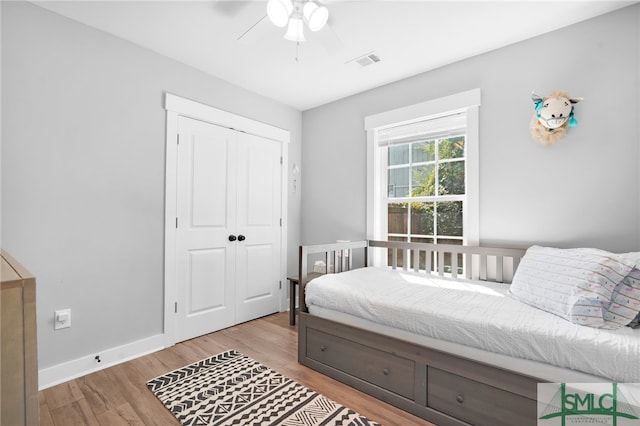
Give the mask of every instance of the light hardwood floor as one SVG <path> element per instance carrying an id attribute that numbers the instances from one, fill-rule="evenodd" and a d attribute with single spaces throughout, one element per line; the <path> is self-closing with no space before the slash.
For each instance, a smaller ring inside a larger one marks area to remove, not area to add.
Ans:
<path id="1" fill-rule="evenodd" d="M 386 426 L 399 425 L 428 425 L 432 424 L 349 387 L 297 363 L 297 327 L 288 326 L 288 313 L 279 313 L 180 343 L 170 348 L 40 391 L 40 417 L 42 426 L 85 425 L 180 425 L 175 418 L 145 386 L 149 379 L 226 350 L 235 349 L 310 388 Z"/>

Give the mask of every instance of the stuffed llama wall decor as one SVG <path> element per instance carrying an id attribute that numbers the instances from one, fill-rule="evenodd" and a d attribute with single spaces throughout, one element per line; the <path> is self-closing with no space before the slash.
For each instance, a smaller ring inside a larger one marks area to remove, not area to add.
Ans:
<path id="1" fill-rule="evenodd" d="M 584 99 L 582 98 L 572 98 L 566 92 L 556 91 L 543 98 L 533 92 L 531 98 L 535 105 L 535 112 L 532 118 L 530 126 L 531 133 L 534 140 L 546 145 L 552 144 L 558 141 L 566 135 L 568 127 L 572 127 L 577 125 L 577 121 L 574 116 L 574 105 Z"/>

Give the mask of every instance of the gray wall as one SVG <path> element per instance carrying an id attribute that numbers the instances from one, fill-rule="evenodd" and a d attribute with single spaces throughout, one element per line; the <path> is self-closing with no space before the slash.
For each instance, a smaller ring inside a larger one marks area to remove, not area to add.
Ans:
<path id="1" fill-rule="evenodd" d="M 480 111 L 480 244 L 522 246 L 534 243 L 558 246 L 592 246 L 619 251 L 640 250 L 639 102 L 639 6 L 635 5 L 600 17 L 319 107 L 303 112 L 303 158 L 302 241 L 307 244 L 366 237 L 366 148 L 363 121 L 365 116 L 476 88 L 482 89 L 482 105 Z M 529 122 L 534 110 L 529 94 L 534 90 L 543 95 L 555 90 L 565 90 L 573 96 L 582 96 L 586 99 L 576 106 L 577 127 L 570 129 L 569 135 L 554 146 L 543 146 L 532 141 L 529 131 Z"/>
<path id="2" fill-rule="evenodd" d="M 37 276 L 39 368 L 44 368 L 163 332 L 163 271 L 165 114 L 162 95 L 166 91 L 292 131 L 289 160 L 300 164 L 301 112 L 239 88 L 137 46 L 27 3 L 2 1 L 2 245 Z M 300 216 L 300 192 L 293 194 L 290 181 L 289 230 L 289 271 L 296 269 Z M 53 311 L 68 307 L 72 309 L 72 328 L 53 332 Z"/>

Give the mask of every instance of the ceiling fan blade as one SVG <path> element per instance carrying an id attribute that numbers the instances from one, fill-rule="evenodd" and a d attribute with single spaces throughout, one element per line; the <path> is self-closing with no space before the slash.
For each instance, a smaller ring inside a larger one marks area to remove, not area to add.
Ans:
<path id="1" fill-rule="evenodd" d="M 337 34 L 330 24 L 327 24 L 325 28 L 317 32 L 317 36 L 320 42 L 326 50 L 330 53 L 336 53 L 344 48 L 344 44 L 340 37 Z"/>
<path id="2" fill-rule="evenodd" d="M 252 44 L 264 38 L 264 37 L 269 31 L 273 27 L 268 18 L 266 14 L 255 23 L 251 26 L 237 38 L 237 41 L 243 44 L 248 45 Z"/>
<path id="3" fill-rule="evenodd" d="M 244 9 L 248 6 L 248 2 L 240 1 L 231 1 L 217 0 L 212 3 L 212 7 L 219 13 L 223 15 L 231 17 L 235 17 Z"/>

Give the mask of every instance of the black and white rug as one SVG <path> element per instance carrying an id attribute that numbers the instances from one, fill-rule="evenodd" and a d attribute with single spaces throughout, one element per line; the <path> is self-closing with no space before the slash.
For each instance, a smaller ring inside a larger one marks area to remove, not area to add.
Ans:
<path id="1" fill-rule="evenodd" d="M 254 426 L 263 425 L 307 426 L 316 425 L 348 425 L 361 426 L 380 425 L 276 372 L 254 360 L 234 350 L 230 350 L 176 370 L 151 380 L 146 384 L 152 391 L 183 425 L 250 425 Z"/>

